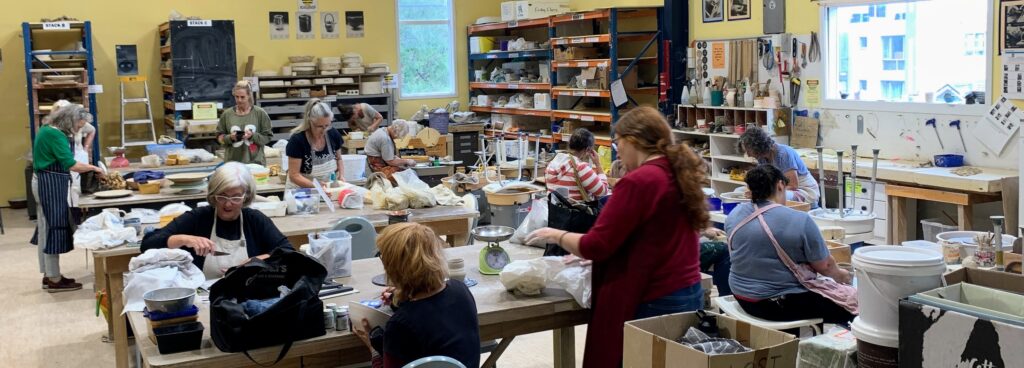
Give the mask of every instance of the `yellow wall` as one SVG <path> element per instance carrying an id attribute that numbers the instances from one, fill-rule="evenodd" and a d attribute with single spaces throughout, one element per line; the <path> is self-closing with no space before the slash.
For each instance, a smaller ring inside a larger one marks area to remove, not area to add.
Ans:
<path id="1" fill-rule="evenodd" d="M 690 28 L 691 40 L 701 40 L 746 37 L 753 37 L 763 35 L 762 23 L 763 19 L 763 0 L 752 0 L 752 10 L 751 19 L 747 20 L 715 22 L 706 24 L 702 22 L 701 1 L 693 0 L 690 4 Z M 821 7 L 815 2 L 803 1 L 786 1 L 786 29 L 787 33 L 806 35 L 813 31 L 821 33 L 820 11 Z M 993 46 L 992 65 L 992 92 L 993 96 L 990 101 L 997 99 L 1002 85 L 999 76 L 999 57 L 995 51 L 997 47 Z M 998 0 L 993 0 L 993 27 L 990 37 L 990 42 L 998 42 Z"/>
<path id="2" fill-rule="evenodd" d="M 395 13 L 396 0 L 319 0 L 320 11 L 363 11 L 366 23 L 365 38 L 346 39 L 343 29 L 339 40 L 316 40 L 297 40 L 295 14 L 297 2 L 293 0 L 259 1 L 245 0 L 191 1 L 152 0 L 141 1 L 121 0 L 49 0 L 41 2 L 8 2 L 0 16 L 0 43 L 4 64 L 0 74 L 0 109 L 0 137 L 4 137 L 0 149 L 0 184 L 0 206 L 5 206 L 8 199 L 24 196 L 23 161 L 17 160 L 30 150 L 26 97 L 21 22 L 37 21 L 41 18 L 65 15 L 92 21 L 97 83 L 105 86 L 105 93 L 97 95 L 102 146 L 116 144 L 119 140 L 118 130 L 119 110 L 118 86 L 114 68 L 115 44 L 137 44 L 141 70 L 151 79 L 151 95 L 155 101 L 160 100 L 158 68 L 159 63 L 157 25 L 166 21 L 172 9 L 189 16 L 196 16 L 206 19 L 229 19 L 235 21 L 236 50 L 240 73 L 248 56 L 254 55 L 256 69 L 276 69 L 286 63 L 288 55 L 337 56 L 344 52 L 359 52 L 366 62 L 385 62 L 397 69 L 397 51 Z M 466 105 L 468 92 L 465 27 L 484 15 L 499 15 L 499 0 L 455 0 L 456 53 L 459 99 Z M 292 20 L 290 40 L 269 40 L 268 11 L 289 11 Z M 427 100 L 407 100 L 399 102 L 399 116 L 408 117 L 421 105 L 442 106 L 452 98 Z M 162 110 L 154 104 L 157 122 L 162 120 Z"/>
<path id="3" fill-rule="evenodd" d="M 570 0 L 569 4 L 572 10 L 576 11 L 583 10 L 589 10 L 602 8 L 617 7 L 644 6 L 663 6 L 665 0 Z M 683 0 L 673 0 L 676 1 L 685 1 Z"/>

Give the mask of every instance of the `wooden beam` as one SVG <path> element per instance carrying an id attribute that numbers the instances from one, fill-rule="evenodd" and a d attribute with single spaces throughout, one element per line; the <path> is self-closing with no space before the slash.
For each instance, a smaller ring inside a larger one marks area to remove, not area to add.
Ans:
<path id="1" fill-rule="evenodd" d="M 501 339 L 495 349 L 490 353 L 488 357 L 482 365 L 481 368 L 495 368 L 497 361 L 508 347 L 515 337 L 511 336 L 506 338 Z"/>
<path id="2" fill-rule="evenodd" d="M 971 203 L 969 194 L 914 187 L 903 186 L 888 184 L 886 187 L 886 195 L 890 197 L 898 197 L 932 201 L 961 205 L 966 205 Z"/>

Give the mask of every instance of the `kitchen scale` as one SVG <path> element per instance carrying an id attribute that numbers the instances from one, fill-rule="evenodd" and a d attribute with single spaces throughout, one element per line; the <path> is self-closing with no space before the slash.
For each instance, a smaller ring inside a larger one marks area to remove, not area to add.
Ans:
<path id="1" fill-rule="evenodd" d="M 111 161 L 109 165 L 110 168 L 124 168 L 129 167 L 129 161 L 125 158 L 126 148 L 122 147 L 108 147 L 108 151 L 115 156 Z"/>
<path id="2" fill-rule="evenodd" d="M 489 243 L 481 249 L 479 256 L 479 273 L 486 275 L 497 275 L 511 261 L 509 256 L 505 249 L 501 247 L 499 243 L 510 239 L 514 233 L 515 229 L 505 226 L 488 225 L 474 228 L 471 232 L 475 239 Z"/>

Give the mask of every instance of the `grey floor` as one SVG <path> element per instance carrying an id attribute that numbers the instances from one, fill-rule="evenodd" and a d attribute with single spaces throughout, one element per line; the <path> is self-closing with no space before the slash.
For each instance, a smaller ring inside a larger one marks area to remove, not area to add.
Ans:
<path id="1" fill-rule="evenodd" d="M 97 317 L 93 289 L 94 279 L 91 260 L 87 263 L 85 250 L 77 249 L 61 257 L 62 271 L 66 277 L 74 278 L 84 285 L 83 290 L 50 294 L 41 289 L 36 249 L 29 242 L 35 227 L 24 210 L 12 210 L 4 208 L 2 213 L 6 234 L 0 236 L 0 281 L 0 314 L 0 365 L 8 367 L 114 367 L 113 344 L 101 342 L 107 327 L 102 317 Z M 552 367 L 552 333 L 546 332 L 517 337 L 499 360 L 499 367 Z M 576 344 L 577 366 L 581 366 L 586 327 L 581 326 L 576 328 Z"/>

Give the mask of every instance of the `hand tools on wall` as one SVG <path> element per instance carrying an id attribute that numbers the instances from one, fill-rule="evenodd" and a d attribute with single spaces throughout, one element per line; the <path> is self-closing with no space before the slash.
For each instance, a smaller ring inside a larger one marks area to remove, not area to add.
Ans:
<path id="1" fill-rule="evenodd" d="M 926 121 L 926 126 L 930 126 L 934 129 L 936 136 L 941 148 L 944 150 L 944 145 L 937 129 L 936 123 L 936 119 L 933 118 Z"/>
<path id="2" fill-rule="evenodd" d="M 966 153 L 966 147 L 962 133 L 961 126 L 961 121 L 959 120 L 954 120 L 949 123 L 950 128 L 951 127 L 956 127 L 957 130 L 965 153 Z"/>

